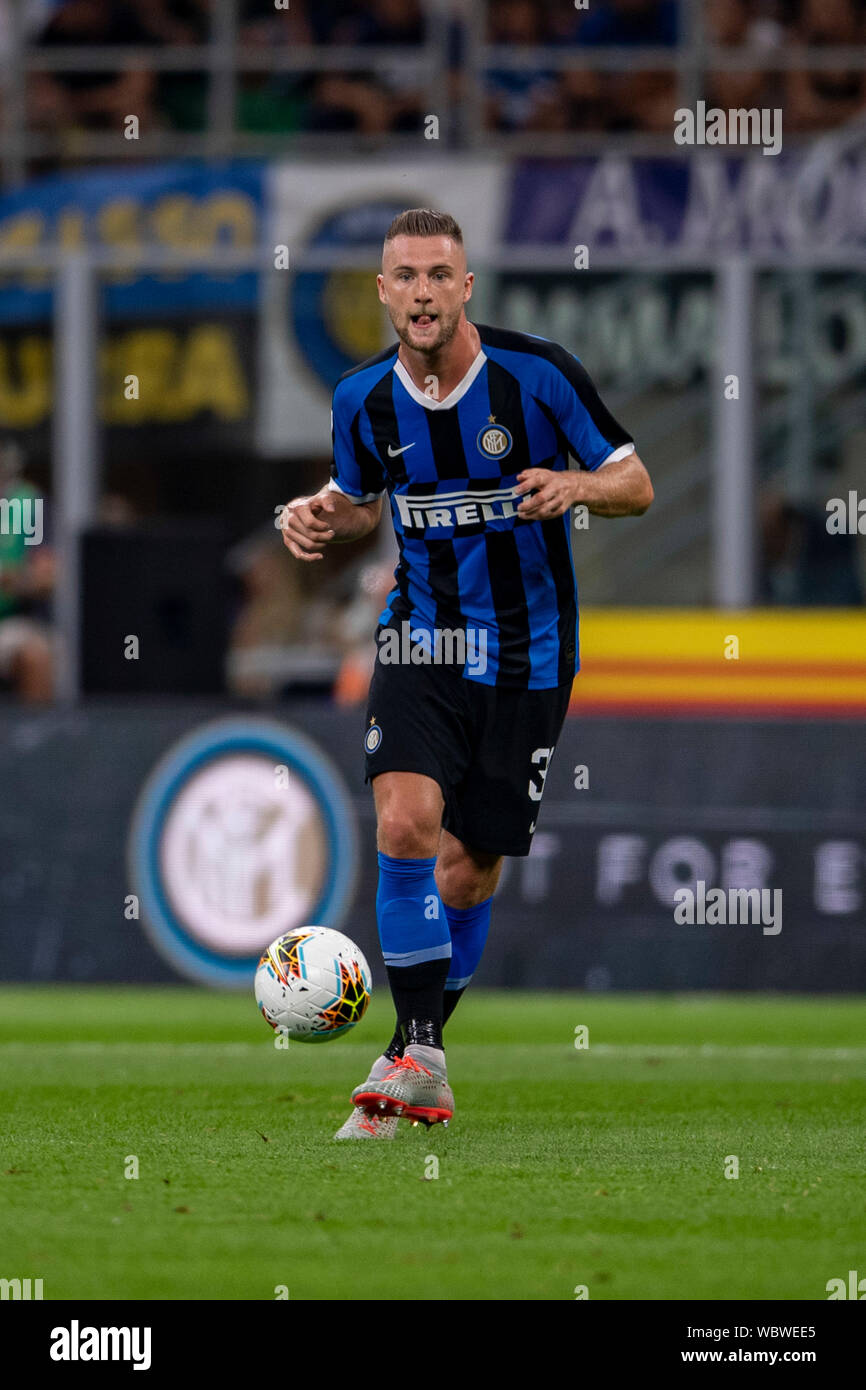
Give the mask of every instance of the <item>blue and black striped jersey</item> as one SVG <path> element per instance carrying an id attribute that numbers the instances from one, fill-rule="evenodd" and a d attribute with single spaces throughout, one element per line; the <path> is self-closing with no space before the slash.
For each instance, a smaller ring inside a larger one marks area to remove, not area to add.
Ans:
<path id="1" fill-rule="evenodd" d="M 514 493 L 518 474 L 528 467 L 566 470 L 570 453 L 580 468 L 593 470 L 632 451 L 632 440 L 605 408 L 579 359 L 556 343 L 527 334 L 476 325 L 482 347 L 461 383 L 441 402 L 419 390 L 398 358 L 398 343 L 340 377 L 333 395 L 331 487 L 361 504 L 388 492 L 399 551 L 394 587 L 379 620 L 384 624 L 409 620 L 413 631 L 471 629 L 485 634 L 487 660 L 483 671 L 463 675 L 490 685 L 542 690 L 566 683 L 579 668 L 576 586 L 571 551 L 571 513 L 546 521 L 524 520 L 515 514 L 522 495 Z"/>

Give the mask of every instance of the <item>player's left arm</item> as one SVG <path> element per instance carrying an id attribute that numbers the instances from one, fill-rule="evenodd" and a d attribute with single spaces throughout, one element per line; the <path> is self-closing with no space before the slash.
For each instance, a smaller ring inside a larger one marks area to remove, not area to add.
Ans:
<path id="1" fill-rule="evenodd" d="M 646 512 L 653 500 L 654 491 L 647 469 L 634 450 L 624 458 L 610 461 L 594 471 L 557 471 L 540 468 L 525 469 L 518 476 L 517 492 L 534 494 L 519 503 L 517 514 L 531 521 L 552 519 L 562 515 L 573 506 L 583 504 L 591 514 L 607 517 L 639 516 Z"/>
<path id="2" fill-rule="evenodd" d="M 561 447 L 567 450 L 579 464 L 578 471 L 529 468 L 517 475 L 518 494 L 533 493 L 518 505 L 518 515 L 531 521 L 557 518 L 576 505 L 585 505 L 590 513 L 606 517 L 642 515 L 655 497 L 649 474 L 635 449 L 633 439 L 612 416 L 600 398 L 593 383 L 581 362 L 558 344 L 547 344 L 547 364 L 537 389 L 539 405 L 557 431 Z"/>

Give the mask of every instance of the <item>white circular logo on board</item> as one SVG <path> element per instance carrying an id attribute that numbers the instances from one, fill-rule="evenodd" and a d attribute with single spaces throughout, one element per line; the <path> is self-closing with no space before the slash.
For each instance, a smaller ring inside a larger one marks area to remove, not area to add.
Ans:
<path id="1" fill-rule="evenodd" d="M 153 769 L 140 793 L 131 822 L 128 849 L 130 878 L 141 905 L 141 923 L 153 944 L 182 975 L 208 984 L 245 988 L 265 946 L 294 927 L 325 922 L 335 931 L 352 903 L 358 858 L 354 815 L 349 790 L 323 750 L 296 728 L 260 718 L 234 717 L 197 727 L 168 750 Z"/>
<path id="2" fill-rule="evenodd" d="M 306 785 L 286 767 L 276 770 L 272 760 L 255 753 L 228 753 L 189 777 L 167 812 L 163 827 L 161 853 L 164 890 L 172 907 L 194 939 L 223 954 L 246 955 L 307 919 L 322 891 L 327 862 L 326 836 L 321 811 Z"/>

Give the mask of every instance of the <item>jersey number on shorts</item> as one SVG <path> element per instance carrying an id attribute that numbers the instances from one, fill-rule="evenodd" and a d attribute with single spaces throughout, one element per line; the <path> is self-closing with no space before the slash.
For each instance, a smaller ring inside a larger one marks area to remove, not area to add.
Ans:
<path id="1" fill-rule="evenodd" d="M 535 801 L 540 801 L 543 795 L 544 783 L 548 769 L 550 759 L 554 748 L 538 748 L 531 754 L 531 764 L 538 764 L 538 775 L 541 781 L 536 785 L 531 774 L 529 781 L 528 793 L 530 798 Z"/>

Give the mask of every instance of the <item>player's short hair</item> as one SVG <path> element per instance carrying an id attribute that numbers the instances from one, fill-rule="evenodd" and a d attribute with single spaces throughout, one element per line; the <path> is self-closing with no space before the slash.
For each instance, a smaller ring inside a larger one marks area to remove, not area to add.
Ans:
<path id="1" fill-rule="evenodd" d="M 447 236 L 459 244 L 463 245 L 463 236 L 461 228 L 453 216 L 427 208 L 407 209 L 392 220 L 385 237 L 385 244 L 400 235 L 416 237 Z"/>

